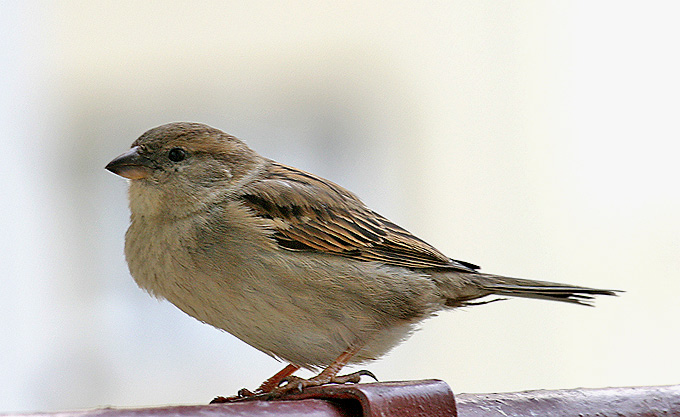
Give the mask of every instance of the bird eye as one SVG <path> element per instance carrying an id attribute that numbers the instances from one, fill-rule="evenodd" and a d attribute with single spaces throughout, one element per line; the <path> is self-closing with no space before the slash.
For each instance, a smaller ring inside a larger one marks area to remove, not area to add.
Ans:
<path id="1" fill-rule="evenodd" d="M 186 151 L 184 149 L 176 147 L 177 148 L 172 148 L 168 153 L 168 158 L 173 162 L 179 162 L 185 159 L 187 155 Z"/>

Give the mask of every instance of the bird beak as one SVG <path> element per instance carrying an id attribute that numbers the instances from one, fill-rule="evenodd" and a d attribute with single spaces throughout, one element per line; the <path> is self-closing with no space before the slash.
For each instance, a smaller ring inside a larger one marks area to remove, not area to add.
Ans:
<path id="1" fill-rule="evenodd" d="M 132 180 L 143 179 L 151 175 L 154 165 L 150 159 L 140 155 L 138 145 L 117 157 L 107 164 L 105 168 L 106 169 L 113 173 Z"/>

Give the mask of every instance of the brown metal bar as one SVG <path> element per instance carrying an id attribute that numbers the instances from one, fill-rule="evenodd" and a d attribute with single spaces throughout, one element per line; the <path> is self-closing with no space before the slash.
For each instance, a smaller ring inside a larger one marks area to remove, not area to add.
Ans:
<path id="1" fill-rule="evenodd" d="M 300 416 L 311 417 L 354 417 L 361 416 L 361 409 L 357 406 L 316 399 L 308 399 L 300 401 L 258 401 L 224 404 L 185 406 L 175 406 L 127 409 L 108 408 L 88 410 L 51 413 L 25 414 L 18 415 L 14 417 L 296 417 Z"/>
<path id="2" fill-rule="evenodd" d="M 590 389 L 546 390 L 496 394 L 459 394 L 455 396 L 459 417 L 497 417 L 530 416 L 571 417 L 575 416 L 584 417 L 641 417 L 664 416 L 680 416 L 680 385 L 669 386 Z"/>
<path id="3" fill-rule="evenodd" d="M 393 416 L 398 417 L 447 417 L 456 416 L 456 403 L 450 388 L 445 382 L 438 380 L 394 382 L 346 385 L 330 385 L 306 389 L 303 393 L 288 398 L 292 400 L 311 398 L 323 398 L 333 400 L 354 400 L 361 404 L 362 416 L 375 417 Z"/>
<path id="4" fill-rule="evenodd" d="M 109 408 L 81 411 L 53 413 L 21 414 L 25 417 L 266 417 L 288 417 L 297 416 L 322 417 L 387 416 L 406 417 L 495 417 L 532 416 L 629 417 L 680 416 L 680 385 L 673 386 L 537 391 L 497 394 L 458 394 L 455 399 L 446 383 L 436 380 L 396 382 L 347 385 L 332 385 L 305 389 L 303 393 L 279 401 L 250 401 L 226 404 L 128 409 L 117 409 Z"/>

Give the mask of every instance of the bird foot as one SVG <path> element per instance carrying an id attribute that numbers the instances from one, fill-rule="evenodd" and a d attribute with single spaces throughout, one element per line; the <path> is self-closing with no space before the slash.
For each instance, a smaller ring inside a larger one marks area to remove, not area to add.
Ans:
<path id="1" fill-rule="evenodd" d="M 325 375 L 322 373 L 314 377 L 307 379 L 300 378 L 295 376 L 291 376 L 287 377 L 282 380 L 282 385 L 272 391 L 283 395 L 298 392 L 302 392 L 306 387 L 320 386 L 330 384 L 336 384 L 359 383 L 362 376 L 368 376 L 378 381 L 375 375 L 371 372 L 367 370 L 361 370 L 350 374 L 338 376 L 339 375 Z"/>
<path id="2" fill-rule="evenodd" d="M 307 379 L 294 376 L 289 376 L 283 379 L 280 386 L 267 391 L 263 391 L 259 389 L 253 392 L 245 388 L 239 390 L 236 396 L 226 397 L 216 397 L 209 404 L 239 402 L 257 400 L 272 400 L 295 394 L 302 392 L 305 388 L 333 384 L 359 383 L 362 376 L 368 376 L 378 381 L 374 374 L 367 370 L 361 370 L 350 374 L 338 376 L 339 375 L 325 375 L 322 373 L 314 377 Z"/>
<path id="3" fill-rule="evenodd" d="M 225 403 L 240 402 L 245 401 L 262 399 L 263 400 L 267 400 L 275 398 L 271 392 L 265 392 L 260 390 L 254 391 L 256 392 L 251 391 L 246 388 L 243 388 L 238 391 L 236 396 L 225 397 L 221 396 L 216 397 L 208 404 L 216 404 Z"/>

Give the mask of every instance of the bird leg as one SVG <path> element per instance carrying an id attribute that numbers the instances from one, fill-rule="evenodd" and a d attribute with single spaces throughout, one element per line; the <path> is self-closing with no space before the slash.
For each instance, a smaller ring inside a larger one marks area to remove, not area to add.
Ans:
<path id="1" fill-rule="evenodd" d="M 318 386 L 329 384 L 335 384 L 356 383 L 360 382 L 361 376 L 369 376 L 377 381 L 377 379 L 371 371 L 361 370 L 351 374 L 339 376 L 337 374 L 361 348 L 359 347 L 351 347 L 344 352 L 334 361 L 320 373 L 312 378 L 306 379 L 301 378 L 290 375 L 281 379 L 281 383 L 286 383 L 275 390 L 271 391 L 273 395 L 278 396 L 283 395 L 297 391 L 302 391 L 305 387 Z"/>
<path id="2" fill-rule="evenodd" d="M 245 389 L 239 390 L 238 395 L 233 397 L 217 397 L 211 401 L 211 404 L 218 403 L 233 402 L 255 400 L 269 400 L 278 398 L 297 392 L 301 392 L 304 388 L 329 384 L 337 384 L 356 383 L 360 382 L 361 376 L 369 376 L 377 381 L 377 379 L 373 373 L 367 370 L 362 370 L 346 375 L 337 375 L 340 371 L 362 347 L 351 347 L 345 351 L 335 360 L 319 374 L 309 379 L 300 378 L 292 375 L 295 371 L 299 369 L 299 366 L 290 364 L 273 376 L 262 383 L 255 392 Z"/>
<path id="3" fill-rule="evenodd" d="M 250 397 L 257 397 L 270 392 L 277 388 L 285 379 L 300 368 L 299 366 L 290 364 L 266 380 L 253 392 L 244 387 L 238 391 L 237 396 L 231 397 L 225 397 L 219 396 L 213 399 L 210 403 L 221 403 L 237 401 Z"/>
<path id="4" fill-rule="evenodd" d="M 299 366 L 290 364 L 283 369 L 271 377 L 266 380 L 258 387 L 254 393 L 244 388 L 244 389 L 239 390 L 238 394 L 240 397 L 244 397 L 249 396 L 260 393 L 267 393 L 273 390 L 279 386 L 282 382 L 300 368 Z"/>

